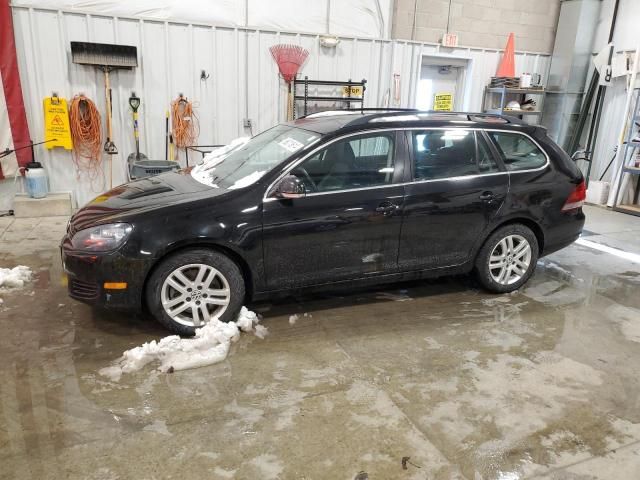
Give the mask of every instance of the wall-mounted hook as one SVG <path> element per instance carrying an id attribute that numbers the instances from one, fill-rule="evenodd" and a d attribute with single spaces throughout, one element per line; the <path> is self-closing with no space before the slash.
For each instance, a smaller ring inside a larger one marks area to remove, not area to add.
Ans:
<path id="1" fill-rule="evenodd" d="M 206 81 L 210 76 L 210 74 L 209 74 L 203 69 L 202 71 L 201 69 L 200 80 L 202 81 Z"/>

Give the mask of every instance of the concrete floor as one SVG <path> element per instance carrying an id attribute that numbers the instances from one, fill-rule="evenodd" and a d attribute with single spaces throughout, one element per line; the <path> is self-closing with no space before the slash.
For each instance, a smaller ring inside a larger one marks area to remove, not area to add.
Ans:
<path id="1" fill-rule="evenodd" d="M 478 290 L 468 278 L 451 278 L 328 297 L 305 298 L 251 306 L 263 313 L 270 334 L 263 340 L 244 334 L 223 364 L 165 375 L 149 366 L 114 383 L 96 373 L 129 348 L 166 334 L 153 323 L 124 315 L 101 313 L 66 297 L 56 245 L 66 219 L 0 221 L 0 266 L 29 265 L 37 271 L 35 282 L 22 292 L 4 293 L 0 313 L 0 479 L 354 479 L 515 479 L 528 478 L 573 479 L 640 479 L 640 264 L 577 244 L 542 260 L 528 286 L 515 294 L 496 296 Z M 640 219 L 589 207 L 585 239 L 640 253 Z M 294 325 L 288 321 L 291 314 L 302 315 Z M 401 458 L 411 457 L 404 471 Z"/>

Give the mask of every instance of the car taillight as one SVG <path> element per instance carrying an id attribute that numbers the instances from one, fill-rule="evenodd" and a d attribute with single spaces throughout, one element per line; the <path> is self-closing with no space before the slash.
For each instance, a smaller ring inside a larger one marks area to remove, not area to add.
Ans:
<path id="1" fill-rule="evenodd" d="M 566 201 L 562 208 L 563 212 L 574 210 L 579 208 L 583 206 L 586 198 L 586 185 L 583 179 L 574 189 L 569 196 Z"/>

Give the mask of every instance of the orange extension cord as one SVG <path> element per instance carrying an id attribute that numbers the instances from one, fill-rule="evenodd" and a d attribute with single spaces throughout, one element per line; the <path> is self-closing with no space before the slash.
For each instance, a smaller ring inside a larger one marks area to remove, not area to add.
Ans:
<path id="1" fill-rule="evenodd" d="M 177 99 L 171 102 L 172 127 L 173 137 L 176 147 L 184 148 L 195 145 L 199 134 L 199 121 L 194 109 L 193 103 L 187 100 L 184 96 L 180 95 Z"/>
<path id="2" fill-rule="evenodd" d="M 76 95 L 70 103 L 69 110 L 70 129 L 74 147 L 74 160 L 78 173 L 84 171 L 88 173 L 90 179 L 94 180 L 100 175 L 101 171 L 100 165 L 102 160 L 102 142 L 101 117 L 94 102 L 83 95 Z"/>

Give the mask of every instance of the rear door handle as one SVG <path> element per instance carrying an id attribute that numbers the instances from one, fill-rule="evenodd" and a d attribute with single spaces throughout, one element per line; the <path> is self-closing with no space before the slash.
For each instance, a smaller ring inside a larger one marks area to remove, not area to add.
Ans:
<path id="1" fill-rule="evenodd" d="M 395 204 L 391 202 L 386 201 L 382 203 L 374 210 L 379 213 L 383 213 L 384 215 L 388 215 L 396 211 L 399 207 Z"/>
<path id="2" fill-rule="evenodd" d="M 493 192 L 488 191 L 484 191 L 479 197 L 480 200 L 485 201 L 490 201 L 494 199 L 494 195 Z"/>

